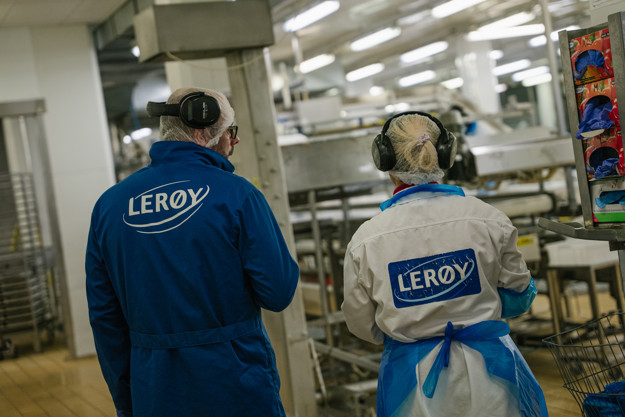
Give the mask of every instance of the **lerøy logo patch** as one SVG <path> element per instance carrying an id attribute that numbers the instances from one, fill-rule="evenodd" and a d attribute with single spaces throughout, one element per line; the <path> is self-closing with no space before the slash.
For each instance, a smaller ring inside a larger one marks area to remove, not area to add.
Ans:
<path id="1" fill-rule="evenodd" d="M 128 210 L 123 216 L 124 223 L 133 228 L 139 233 L 149 234 L 162 233 L 175 229 L 184 223 L 202 207 L 202 202 L 208 194 L 210 189 L 208 185 L 198 188 L 189 186 L 190 180 L 169 183 L 151 189 L 129 199 Z"/>
<path id="2" fill-rule="evenodd" d="M 480 281 L 475 254 L 472 248 L 433 256 L 390 263 L 388 266 L 394 303 L 397 308 L 401 308 L 441 301 L 449 300 L 481 292 Z"/>

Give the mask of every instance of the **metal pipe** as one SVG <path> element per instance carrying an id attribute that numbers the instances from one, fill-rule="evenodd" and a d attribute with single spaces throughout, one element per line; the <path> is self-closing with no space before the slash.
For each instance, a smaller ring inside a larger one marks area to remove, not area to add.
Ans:
<path id="1" fill-rule="evenodd" d="M 557 63 L 557 56 L 553 42 L 551 40 L 550 35 L 553 31 L 553 27 L 551 15 L 548 9 L 548 0 L 540 0 L 540 1 L 545 29 L 545 35 L 547 39 L 546 45 L 547 47 L 547 56 L 552 77 L 551 83 L 555 101 L 558 130 L 559 134 L 563 136 L 567 135 L 566 125 L 564 111 L 564 107 L 562 101 L 562 95 L 560 86 L 558 66 Z"/>
<path id="2" fill-rule="evenodd" d="M 354 364 L 364 369 L 375 372 L 379 372 L 379 364 L 366 358 L 360 356 L 322 343 L 314 340 L 314 345 L 318 353 L 324 354 L 337 359 L 350 363 Z"/>
<path id="3" fill-rule="evenodd" d="M 294 70 L 297 75 L 298 85 L 300 86 L 301 98 L 303 100 L 308 100 L 308 92 L 306 86 L 306 80 L 304 74 L 299 70 L 299 66 L 303 61 L 303 53 L 300 46 L 299 39 L 296 33 L 294 32 L 291 37 L 291 44 L 294 56 L 295 64 Z"/>
<path id="4" fill-rule="evenodd" d="M 315 244 L 315 255 L 317 270 L 317 276 L 320 289 L 320 300 L 323 318 L 326 320 L 326 335 L 328 343 L 333 344 L 333 339 L 330 325 L 328 324 L 329 310 L 329 305 L 327 289 L 327 285 L 325 277 L 321 235 L 317 214 L 315 190 L 309 190 L 308 202 L 310 207 L 311 217 L 311 225 L 313 237 Z"/>

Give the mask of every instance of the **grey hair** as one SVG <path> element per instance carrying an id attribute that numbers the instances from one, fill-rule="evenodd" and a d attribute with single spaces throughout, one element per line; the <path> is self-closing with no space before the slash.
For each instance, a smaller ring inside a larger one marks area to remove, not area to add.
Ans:
<path id="1" fill-rule="evenodd" d="M 207 140 L 205 147 L 210 148 L 217 145 L 222 134 L 234 123 L 235 113 L 228 100 L 225 95 L 217 91 L 201 88 L 193 87 L 177 89 L 172 93 L 167 101 L 168 104 L 179 103 L 182 98 L 188 94 L 195 92 L 202 92 L 207 95 L 214 97 L 217 101 L 221 112 L 217 122 L 208 128 L 202 129 Z M 185 125 L 179 117 L 173 116 L 161 116 L 160 125 L 160 136 L 162 141 L 182 141 L 195 142 L 191 135 L 195 128 Z"/>
<path id="2" fill-rule="evenodd" d="M 392 120 L 386 134 L 390 140 L 397 157 L 397 162 L 390 174 L 407 184 L 419 185 L 439 181 L 444 177 L 444 173 L 438 164 L 438 155 L 436 149 L 436 142 L 441 132 L 438 126 L 427 117 L 416 114 L 400 116 Z"/>

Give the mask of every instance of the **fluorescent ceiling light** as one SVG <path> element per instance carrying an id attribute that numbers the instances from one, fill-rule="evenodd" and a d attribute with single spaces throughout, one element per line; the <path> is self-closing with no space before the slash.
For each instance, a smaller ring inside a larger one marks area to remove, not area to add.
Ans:
<path id="1" fill-rule="evenodd" d="M 405 111 L 408 111 L 410 108 L 410 104 L 401 102 L 403 103 L 392 104 L 388 104 L 384 106 L 384 110 L 388 113 L 397 113 Z"/>
<path id="2" fill-rule="evenodd" d="M 123 142 L 126 144 L 130 144 L 132 141 L 132 139 L 130 135 L 125 135 L 123 138 Z"/>
<path id="3" fill-rule="evenodd" d="M 365 50 L 372 47 L 388 41 L 395 38 L 401 34 L 401 28 L 393 28 L 389 27 L 376 32 L 361 38 L 351 43 L 350 47 L 352 51 L 360 51 Z"/>
<path id="4" fill-rule="evenodd" d="M 528 41 L 528 43 L 531 47 L 535 47 L 542 46 L 546 44 L 546 37 L 545 35 L 541 35 L 533 38 Z M 558 37 L 558 32 L 562 30 L 577 30 L 581 28 L 577 25 L 573 25 L 566 28 L 554 31 L 550 34 L 550 37 L 552 41 L 557 41 L 559 36 Z"/>
<path id="5" fill-rule="evenodd" d="M 452 0 L 448 2 L 433 8 L 431 12 L 432 16 L 436 18 L 442 18 L 454 14 L 478 4 L 486 0 Z"/>
<path id="6" fill-rule="evenodd" d="M 546 74 L 539 75 L 534 77 L 528 78 L 522 81 L 522 85 L 526 87 L 528 87 L 546 83 L 551 82 L 552 78 L 551 74 L 549 73 L 544 73 Z"/>
<path id="7" fill-rule="evenodd" d="M 139 140 L 143 138 L 147 137 L 152 134 L 152 129 L 150 128 L 142 128 L 132 132 L 130 135 L 133 140 Z"/>
<path id="8" fill-rule="evenodd" d="M 525 12 L 521 12 L 507 17 L 486 25 L 479 27 L 476 31 L 491 31 L 495 29 L 506 28 L 522 25 L 531 21 L 535 18 L 535 14 Z"/>
<path id="9" fill-rule="evenodd" d="M 397 24 L 401 26 L 407 26 L 412 25 L 421 21 L 425 19 L 430 16 L 430 12 L 427 10 L 425 11 L 419 12 L 403 17 L 402 17 L 397 20 Z"/>
<path id="10" fill-rule="evenodd" d="M 510 73 L 522 70 L 529 67 L 531 63 L 527 58 L 522 60 L 516 61 L 496 67 L 492 71 L 495 76 L 499 76 Z"/>
<path id="11" fill-rule="evenodd" d="M 138 58 L 140 55 L 140 48 L 138 46 L 134 46 L 131 50 L 131 52 L 134 56 Z"/>
<path id="12" fill-rule="evenodd" d="M 275 91 L 280 91 L 284 86 L 285 85 L 285 81 L 283 77 L 277 74 L 273 74 L 271 80 L 272 91 L 277 92 Z"/>
<path id="13" fill-rule="evenodd" d="M 455 78 L 444 81 L 441 82 L 442 85 L 448 89 L 455 89 L 463 86 L 463 82 L 464 83 L 462 78 L 458 77 L 459 78 Z"/>
<path id="14" fill-rule="evenodd" d="M 384 70 L 384 65 L 381 63 L 376 63 L 358 69 L 350 72 L 346 74 L 346 80 L 350 82 L 356 81 L 379 73 Z"/>
<path id="15" fill-rule="evenodd" d="M 406 87 L 414 85 L 425 82 L 431 80 L 435 78 L 436 74 L 433 70 L 429 70 L 422 72 L 405 77 L 404 77 L 399 80 L 399 85 L 402 87 Z"/>
<path id="16" fill-rule="evenodd" d="M 541 35 L 530 39 L 528 42 L 529 46 L 534 47 L 536 47 L 544 45 L 548 42 L 546 42 L 546 37 L 545 35 Z"/>
<path id="17" fill-rule="evenodd" d="M 410 109 L 410 105 L 408 103 L 404 102 L 399 102 L 401 103 L 393 104 L 389 104 L 385 106 L 385 110 L 387 113 L 404 112 L 409 110 Z"/>
<path id="18" fill-rule="evenodd" d="M 502 58 L 504 55 L 503 51 L 499 50 L 492 50 L 491 52 L 490 50 L 489 56 L 492 60 L 496 61 Z"/>
<path id="19" fill-rule="evenodd" d="M 503 93 L 503 92 L 507 91 L 508 87 L 506 84 L 497 84 L 494 89 L 496 93 Z"/>
<path id="20" fill-rule="evenodd" d="M 404 102 L 400 102 L 395 105 L 395 111 L 400 112 L 404 112 L 409 110 L 410 106 L 409 104 Z"/>
<path id="21" fill-rule="evenodd" d="M 324 1 L 292 18 L 287 20 L 283 25 L 283 29 L 287 32 L 294 32 L 304 28 L 317 21 L 339 10 L 340 4 L 338 0 L 327 0 L 329 1 Z"/>
<path id="22" fill-rule="evenodd" d="M 369 90 L 369 94 L 372 96 L 378 96 L 382 95 L 385 91 L 385 90 L 383 87 L 379 86 L 372 86 Z"/>
<path id="23" fill-rule="evenodd" d="M 511 78 L 515 81 L 518 82 L 522 81 L 526 79 L 534 77 L 548 73 L 550 71 L 548 66 L 539 66 L 531 69 L 514 73 Z"/>
<path id="24" fill-rule="evenodd" d="M 423 47 L 405 53 L 400 56 L 400 60 L 404 63 L 410 63 L 418 61 L 425 58 L 439 53 L 445 51 L 448 47 L 448 42 L 444 41 L 439 41 Z"/>
<path id="25" fill-rule="evenodd" d="M 328 65 L 335 61 L 335 55 L 331 54 L 322 54 L 304 61 L 299 65 L 299 71 L 304 74 L 311 72 Z"/>
<path id="26" fill-rule="evenodd" d="M 544 24 L 531 24 L 527 25 L 504 28 L 498 28 L 486 31 L 473 31 L 468 34 L 467 37 L 469 41 L 477 41 L 501 39 L 537 35 L 544 33 Z"/>

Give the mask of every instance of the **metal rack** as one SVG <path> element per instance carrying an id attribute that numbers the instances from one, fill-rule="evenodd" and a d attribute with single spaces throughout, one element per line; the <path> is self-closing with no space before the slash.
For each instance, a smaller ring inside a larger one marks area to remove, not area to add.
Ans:
<path id="1" fill-rule="evenodd" d="M 618 251 L 619 265 L 621 280 L 625 275 L 625 223 L 600 223 L 595 217 L 593 211 L 592 186 L 598 182 L 589 180 L 586 171 L 583 142 L 574 137 L 579 123 L 579 116 L 575 85 L 571 68 L 569 41 L 595 31 L 599 31 L 608 28 L 610 34 L 616 93 L 621 102 L 625 99 L 625 11 L 609 15 L 607 23 L 584 29 L 560 32 L 559 38 L 565 89 L 572 142 L 575 158 L 584 225 L 576 223 L 560 223 L 543 218 L 539 219 L 539 226 L 553 232 L 578 239 L 609 241 L 611 251 Z M 590 416 L 599 415 L 597 409 L 605 406 L 608 395 L 603 390 L 605 385 L 613 381 L 623 379 L 620 367 L 622 363 L 622 350 L 615 365 L 610 361 L 583 361 L 579 360 L 583 354 L 587 358 L 589 352 L 600 352 L 605 359 L 604 349 L 616 346 L 620 349 L 625 336 L 621 311 L 618 315 L 618 326 L 609 323 L 608 319 L 602 318 L 588 323 L 580 328 L 567 330 L 561 333 L 556 328 L 556 335 L 544 341 L 551 349 L 558 364 L 567 389 L 569 389 L 580 405 L 584 414 Z M 586 337 L 586 330 L 599 327 L 599 342 L 594 343 L 592 338 Z M 606 320 L 609 327 L 615 339 L 606 344 L 606 330 L 601 326 Z M 619 109 L 619 119 L 625 122 L 625 109 L 622 105 Z M 615 398 L 617 402 L 623 396 L 622 391 Z M 569 369 L 572 365 L 577 367 L 574 372 Z M 594 368 L 588 368 L 588 364 L 593 364 Z M 602 378 L 606 374 L 610 378 Z M 587 382 L 595 384 L 590 386 Z"/>
<path id="2" fill-rule="evenodd" d="M 621 102 L 625 99 L 625 11 L 608 16 L 608 22 L 588 28 L 570 31 L 560 31 L 559 36 L 559 43 L 562 61 L 565 94 L 567 99 L 567 107 L 576 166 L 578 172 L 577 176 L 584 224 L 572 223 L 560 223 L 544 219 L 539 219 L 539 227 L 567 236 L 579 239 L 598 240 L 609 241 L 610 250 L 618 250 L 621 276 L 625 278 L 625 223 L 598 223 L 594 222 L 591 189 L 591 185 L 586 175 L 583 142 L 574 137 L 579 123 L 579 115 L 573 75 L 571 70 L 569 42 L 574 39 L 594 31 L 598 31 L 608 28 L 610 34 L 616 93 Z M 620 106 L 619 111 L 619 120 L 625 120 L 625 106 Z"/>
<path id="3" fill-rule="evenodd" d="M 591 195 L 591 185 L 586 176 L 586 168 L 584 158 L 584 150 L 582 141 L 575 138 L 575 132 L 580 122 L 574 82 L 571 69 L 569 44 L 571 40 L 591 32 L 608 28 L 610 33 L 612 54 L 612 63 L 614 70 L 616 93 L 621 102 L 625 99 L 625 48 L 624 40 L 625 12 L 612 14 L 608 18 L 608 22 L 589 28 L 570 31 L 560 31 L 559 36 L 559 43 L 562 61 L 564 84 L 564 89 L 566 96 L 568 118 L 571 126 L 571 135 L 576 167 L 584 222 L 584 226 L 591 228 L 601 227 L 603 225 L 595 225 L 593 218 L 593 211 Z M 625 106 L 621 105 L 619 109 L 620 120 L 625 120 Z M 605 227 L 615 227 L 613 224 Z"/>
<path id="4" fill-rule="evenodd" d="M 583 143 L 575 137 L 575 132 L 579 123 L 579 114 L 574 80 L 571 68 L 571 55 L 569 45 L 571 40 L 592 32 L 609 29 L 610 36 L 616 93 L 617 98 L 622 102 L 625 98 L 625 12 L 620 12 L 608 16 L 608 22 L 588 28 L 570 31 L 560 31 L 559 36 L 559 45 L 561 54 L 564 83 L 572 144 L 574 152 L 578 183 L 584 224 L 574 223 L 560 223 L 543 218 L 539 219 L 539 226 L 547 230 L 569 237 L 580 239 L 609 241 L 611 251 L 618 251 L 621 278 L 625 278 L 625 223 L 601 223 L 595 222 L 591 189 L 591 181 L 587 178 Z M 625 106 L 620 106 L 619 111 L 619 119 L 625 122 Z M 621 176 L 617 181 L 623 180 Z"/>
<path id="5" fill-rule="evenodd" d="M 33 346 L 35 351 L 41 351 L 41 331 L 53 323 L 53 313 L 45 250 L 40 237 L 40 228 L 32 178 L 29 174 L 13 174 L 9 175 L 0 175 L 0 255 L 0 343 L 10 333 L 33 331 Z"/>

